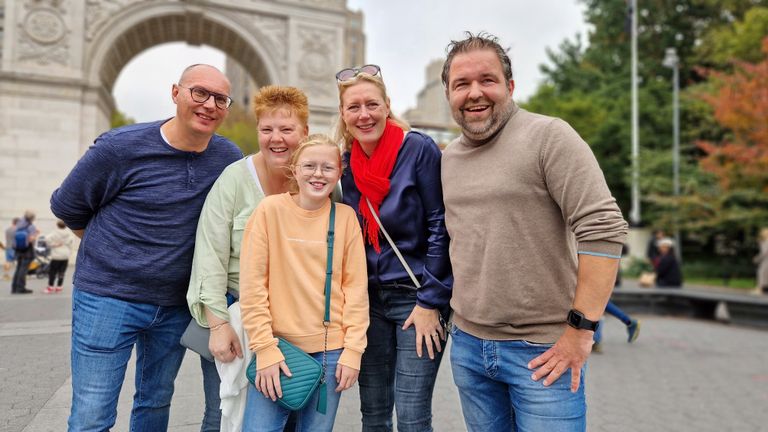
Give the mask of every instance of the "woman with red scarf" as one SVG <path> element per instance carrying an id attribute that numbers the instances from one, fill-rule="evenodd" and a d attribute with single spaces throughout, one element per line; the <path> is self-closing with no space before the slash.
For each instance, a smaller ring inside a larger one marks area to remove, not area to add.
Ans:
<path id="1" fill-rule="evenodd" d="M 380 68 L 374 65 L 345 69 L 336 74 L 340 100 L 337 138 L 344 143 L 344 169 L 342 177 L 343 202 L 356 210 L 362 226 L 366 248 L 370 313 L 370 324 L 367 335 L 368 345 L 363 355 L 359 379 L 363 431 L 392 431 L 392 412 L 397 409 L 398 432 L 417 432 L 432 431 L 432 394 L 447 334 L 443 325 L 448 316 L 453 279 L 448 254 L 449 239 L 445 227 L 440 172 L 440 150 L 431 138 L 419 132 L 409 131 L 408 125 L 392 114 Z M 389 235 L 397 250 L 393 249 L 385 233 Z"/>

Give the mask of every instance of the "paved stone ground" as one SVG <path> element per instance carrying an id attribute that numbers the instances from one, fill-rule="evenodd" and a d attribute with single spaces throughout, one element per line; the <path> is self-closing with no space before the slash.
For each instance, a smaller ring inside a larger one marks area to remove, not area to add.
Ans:
<path id="1" fill-rule="evenodd" d="M 768 332 L 707 322 L 664 317 L 642 316 L 643 323 L 640 339 L 634 344 L 626 344 L 623 325 L 609 317 L 606 326 L 602 353 L 591 356 L 587 375 L 588 417 L 589 431 L 607 432 L 620 431 L 767 431 L 768 424 Z M 71 313 L 70 291 L 55 295 L 41 294 L 44 282 L 30 279 L 30 287 L 36 290 L 35 294 L 11 297 L 8 281 L 0 282 L 0 426 L 0 432 L 65 432 L 70 399 L 69 360 L 69 320 Z M 174 432 L 191 432 L 199 430 L 199 420 L 203 402 L 198 359 L 190 353 L 185 360 L 180 373 L 172 409 L 170 430 Z M 465 431 L 459 401 L 450 374 L 450 362 L 446 357 L 439 376 L 434 402 L 436 432 Z M 335 430 L 342 432 L 360 430 L 357 391 L 355 387 L 343 396 Z M 131 402 L 133 370 L 129 370 L 120 400 L 118 421 L 114 431 L 126 431 Z"/>

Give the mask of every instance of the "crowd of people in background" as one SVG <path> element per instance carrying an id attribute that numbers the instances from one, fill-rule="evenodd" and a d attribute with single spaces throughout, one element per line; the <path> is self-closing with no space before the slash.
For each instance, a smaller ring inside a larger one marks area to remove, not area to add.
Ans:
<path id="1" fill-rule="evenodd" d="M 31 272 L 42 278 L 48 278 L 48 285 L 43 292 L 49 294 L 62 292 L 64 280 L 69 261 L 74 251 L 75 241 L 74 235 L 61 220 L 57 221 L 55 230 L 43 236 L 34 224 L 35 214 L 31 211 L 26 211 L 23 217 L 13 219 L 10 226 L 5 229 L 5 243 L 1 245 L 5 250 L 5 260 L 3 268 L 3 280 L 11 280 L 11 294 L 30 294 L 34 291 L 27 288 L 27 277 Z M 13 277 L 9 275 L 13 268 Z"/>
<path id="2" fill-rule="evenodd" d="M 626 327 L 628 343 L 638 339 L 640 324 L 608 300 L 621 281 L 618 269 L 629 229 L 589 146 L 565 121 L 526 111 L 515 104 L 511 60 L 493 35 L 467 33 L 465 39 L 449 43 L 442 79 L 451 111 L 462 133 L 443 153 L 429 136 L 412 130 L 391 111 L 382 70 L 374 64 L 344 68 L 335 75 L 340 108 L 334 137 L 308 133 L 309 100 L 300 89 L 284 86 L 263 86 L 253 98 L 261 151 L 246 156 L 228 139 L 216 134 L 232 103 L 228 78 L 213 66 L 198 64 L 187 67 L 170 90 L 177 112 L 171 119 L 122 127 L 100 135 L 51 197 L 51 211 L 60 219 L 55 230 L 43 236 L 34 225 L 35 213 L 27 212 L 6 228 L 4 274 L 15 294 L 31 293 L 25 281 L 39 245 L 45 245 L 48 268 L 46 294 L 62 293 L 69 260 L 80 237 L 72 299 L 72 400 L 69 431 L 108 430 L 115 425 L 118 397 L 134 347 L 137 375 L 130 427 L 140 431 L 167 431 L 174 382 L 187 349 L 178 342 L 190 328 L 203 328 L 208 347 L 199 350 L 205 400 L 201 431 L 331 431 L 342 392 L 359 381 L 362 431 L 393 431 L 395 413 L 398 431 L 432 432 L 432 395 L 448 336 L 452 338 L 450 362 L 467 430 L 586 430 L 585 366 L 590 352 L 600 350 L 602 314 L 615 315 Z M 286 340 L 323 364 L 324 383 L 312 393 L 311 402 L 295 410 L 276 403 L 286 389 L 283 379 L 292 375 L 281 347 Z M 684 282 L 672 239 L 657 231 L 646 248 L 658 287 L 680 287 Z M 768 228 L 760 233 L 758 288 L 768 293 Z M 253 363 L 252 385 L 243 377 Z"/>

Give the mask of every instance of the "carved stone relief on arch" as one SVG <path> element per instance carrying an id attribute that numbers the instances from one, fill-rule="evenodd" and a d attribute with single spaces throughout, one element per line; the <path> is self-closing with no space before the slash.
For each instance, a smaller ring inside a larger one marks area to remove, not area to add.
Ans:
<path id="1" fill-rule="evenodd" d="M 92 41 L 94 37 L 97 33 L 108 21 L 112 17 L 119 11 L 125 7 L 147 1 L 143 0 L 86 0 L 85 11 L 85 36 L 87 41 Z"/>
<path id="2" fill-rule="evenodd" d="M 313 96 L 332 99 L 335 95 L 336 89 L 334 85 L 335 62 L 336 42 L 336 32 L 329 29 L 305 27 L 298 30 L 300 52 L 297 66 L 299 85 Z"/>
<path id="3" fill-rule="evenodd" d="M 67 11 L 60 0 L 27 0 L 24 4 L 22 16 L 18 23 L 19 29 L 17 39 L 18 49 L 16 53 L 16 60 L 22 63 L 34 63 L 45 67 L 53 63 L 68 66 L 70 61 L 68 36 L 72 33 L 67 27 L 65 18 Z"/>
<path id="4" fill-rule="evenodd" d="M 259 33 L 267 39 L 268 45 L 266 48 L 270 51 L 281 76 L 287 76 L 288 70 L 288 24 L 287 19 L 263 15 L 253 14 L 251 22 L 255 31 Z"/>

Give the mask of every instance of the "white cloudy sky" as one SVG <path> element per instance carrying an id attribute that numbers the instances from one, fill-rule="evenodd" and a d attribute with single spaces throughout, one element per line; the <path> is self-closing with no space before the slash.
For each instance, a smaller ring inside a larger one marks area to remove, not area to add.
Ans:
<path id="1" fill-rule="evenodd" d="M 367 41 L 366 61 L 381 66 L 389 91 L 394 111 L 401 113 L 416 104 L 416 95 L 424 84 L 425 67 L 431 60 L 443 57 L 448 41 L 462 37 L 463 31 L 487 31 L 499 37 L 503 45 L 509 47 L 516 84 L 516 100 L 524 100 L 534 92 L 542 78 L 538 66 L 548 60 L 544 49 L 557 47 L 563 39 L 574 37 L 578 33 L 585 35 L 587 28 L 583 20 L 583 6 L 574 0 L 347 0 L 352 10 L 363 9 Z M 114 93 L 119 109 L 138 121 L 147 121 L 172 116 L 175 110 L 170 98 L 170 88 L 186 65 L 200 62 L 212 64 L 224 68 L 224 54 L 208 46 L 194 47 L 179 43 L 158 46 L 144 51 L 129 62 L 121 73 L 115 85 Z"/>

